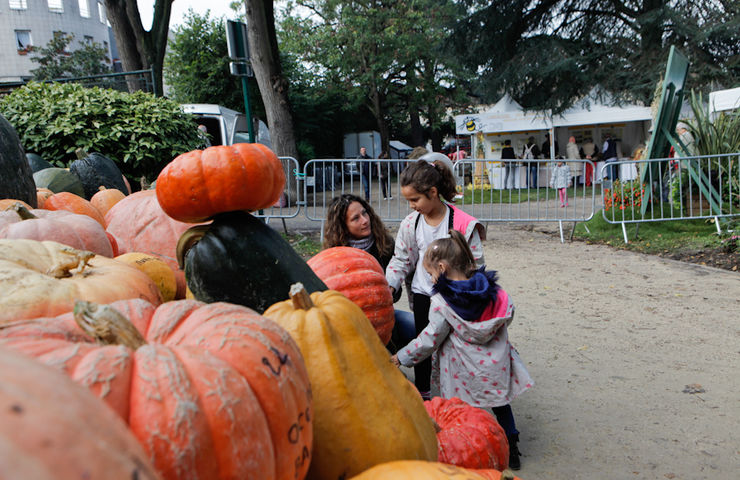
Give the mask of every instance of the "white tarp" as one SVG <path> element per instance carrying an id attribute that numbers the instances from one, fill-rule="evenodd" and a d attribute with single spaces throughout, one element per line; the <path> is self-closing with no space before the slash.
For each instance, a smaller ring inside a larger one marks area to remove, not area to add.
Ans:
<path id="1" fill-rule="evenodd" d="M 715 112 L 725 111 L 740 108 L 740 87 L 731 89 L 717 91 L 709 93 L 709 105 L 710 111 Z"/>
<path id="2" fill-rule="evenodd" d="M 477 114 L 465 114 L 455 116 L 456 134 L 461 135 L 469 135 L 481 131 L 487 133 L 530 131 L 549 129 L 549 123 L 546 115 L 540 112 L 524 112 L 521 106 L 506 94 L 490 110 Z"/>
<path id="3" fill-rule="evenodd" d="M 570 108 L 553 118 L 553 125 L 557 127 L 578 126 L 608 123 L 617 123 L 652 120 L 652 112 L 650 107 L 628 104 L 616 105 L 612 97 L 604 92 L 600 92 L 599 87 L 594 87 L 588 95 L 577 102 Z"/>

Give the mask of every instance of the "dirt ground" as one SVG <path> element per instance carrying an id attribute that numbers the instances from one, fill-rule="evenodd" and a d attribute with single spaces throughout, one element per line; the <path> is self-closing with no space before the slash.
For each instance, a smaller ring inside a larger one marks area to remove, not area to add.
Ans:
<path id="1" fill-rule="evenodd" d="M 740 479 L 740 273 L 579 242 L 561 244 L 553 227 L 526 227 L 491 223 L 484 247 L 488 266 L 499 271 L 501 283 L 513 298 L 517 312 L 508 333 L 535 381 L 534 388 L 513 401 L 512 406 L 521 435 L 522 469 L 516 474 L 524 479 Z"/>

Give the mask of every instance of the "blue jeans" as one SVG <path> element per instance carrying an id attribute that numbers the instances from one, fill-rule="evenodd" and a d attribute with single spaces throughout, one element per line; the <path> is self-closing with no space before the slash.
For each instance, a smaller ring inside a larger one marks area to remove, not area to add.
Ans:
<path id="1" fill-rule="evenodd" d="M 368 175 L 362 174 L 361 175 L 361 180 L 363 187 L 364 191 L 365 199 L 369 201 L 370 200 L 369 179 Z"/>
<path id="2" fill-rule="evenodd" d="M 527 183 L 530 188 L 537 188 L 538 180 L 538 163 L 529 163 L 527 169 L 528 170 L 527 175 Z"/>

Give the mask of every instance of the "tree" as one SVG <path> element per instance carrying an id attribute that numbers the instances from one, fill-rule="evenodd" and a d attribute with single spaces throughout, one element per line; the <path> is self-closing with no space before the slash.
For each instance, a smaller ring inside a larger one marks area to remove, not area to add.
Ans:
<path id="1" fill-rule="evenodd" d="M 38 81 L 77 77 L 108 73 L 112 70 L 109 65 L 110 60 L 106 55 L 106 50 L 97 42 L 88 43 L 80 42 L 80 47 L 70 52 L 69 47 L 74 38 L 74 34 L 61 35 L 56 33 L 51 40 L 44 46 L 33 52 L 32 62 L 38 63 L 39 67 L 31 70 L 34 79 Z"/>
<path id="2" fill-rule="evenodd" d="M 239 111 L 243 110 L 244 106 L 241 84 L 238 77 L 231 75 L 229 68 L 229 62 L 224 19 L 210 19 L 210 11 L 201 16 L 190 9 L 186 15 L 185 22 L 174 30 L 169 45 L 169 51 L 165 61 L 164 75 L 170 88 L 168 96 L 179 103 L 216 103 Z"/>
<path id="3" fill-rule="evenodd" d="M 663 71 L 670 46 L 676 45 L 692 62 L 689 84 L 706 91 L 713 84 L 730 85 L 740 72 L 739 3 L 721 0 L 505 0 L 494 2 L 478 0 L 461 0 L 470 13 L 457 26 L 450 46 L 453 53 L 458 52 L 470 71 L 480 74 L 475 91 L 490 103 L 506 92 L 528 108 L 563 110 L 598 84 L 618 98 L 650 103 L 655 85 Z"/>
<path id="4" fill-rule="evenodd" d="M 128 71 L 140 70 L 152 68 L 154 72 L 154 94 L 162 95 L 163 64 L 167 43 L 171 10 L 173 0 L 155 0 L 152 26 L 149 31 L 144 30 L 141 21 L 137 0 L 104 0 L 108 19 L 111 25 L 124 69 Z M 140 88 L 132 81 L 129 85 L 130 91 Z"/>

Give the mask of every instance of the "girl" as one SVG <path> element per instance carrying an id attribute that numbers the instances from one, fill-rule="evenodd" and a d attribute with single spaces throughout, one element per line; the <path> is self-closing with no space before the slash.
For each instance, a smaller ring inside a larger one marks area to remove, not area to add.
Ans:
<path id="1" fill-rule="evenodd" d="M 564 207 L 568 206 L 567 189 L 572 185 L 571 180 L 571 175 L 569 166 L 565 164 L 561 159 L 554 168 L 552 172 L 552 176 L 550 180 L 550 187 L 558 190 L 560 203 L 560 207 Z"/>
<path id="2" fill-rule="evenodd" d="M 510 449 L 509 467 L 515 470 L 519 469 L 518 433 L 510 405 L 511 400 L 532 386 L 533 382 L 514 348 L 509 344 L 507 328 L 513 319 L 514 307 L 505 291 L 496 284 L 496 272 L 476 267 L 475 259 L 463 236 L 452 229 L 450 238 L 438 239 L 430 244 L 423 259 L 423 266 L 434 283 L 429 324 L 419 336 L 391 358 L 393 364 L 410 366 L 433 354 L 435 367 L 435 381 L 439 380 L 440 393 L 443 398 L 457 397 L 474 406 L 482 408 L 490 407 L 507 435 Z"/>
<path id="3" fill-rule="evenodd" d="M 451 170 L 440 160 L 430 163 L 422 159 L 409 165 L 400 175 L 401 192 L 414 211 L 401 222 L 396 238 L 394 254 L 386 270 L 386 277 L 394 295 L 409 272 L 414 272 L 411 283 L 412 303 L 416 333 L 417 335 L 427 326 L 430 301 L 433 285 L 431 277 L 422 266 L 423 257 L 427 247 L 435 239 L 448 237 L 451 229 L 455 229 L 463 234 L 470 246 L 478 266 L 484 265 L 482 242 L 485 237 L 485 229 L 475 218 L 442 200 L 453 201 L 456 194 L 456 184 Z M 429 399 L 430 392 L 431 360 L 427 360 L 415 366 L 415 384 L 423 398 Z"/>

